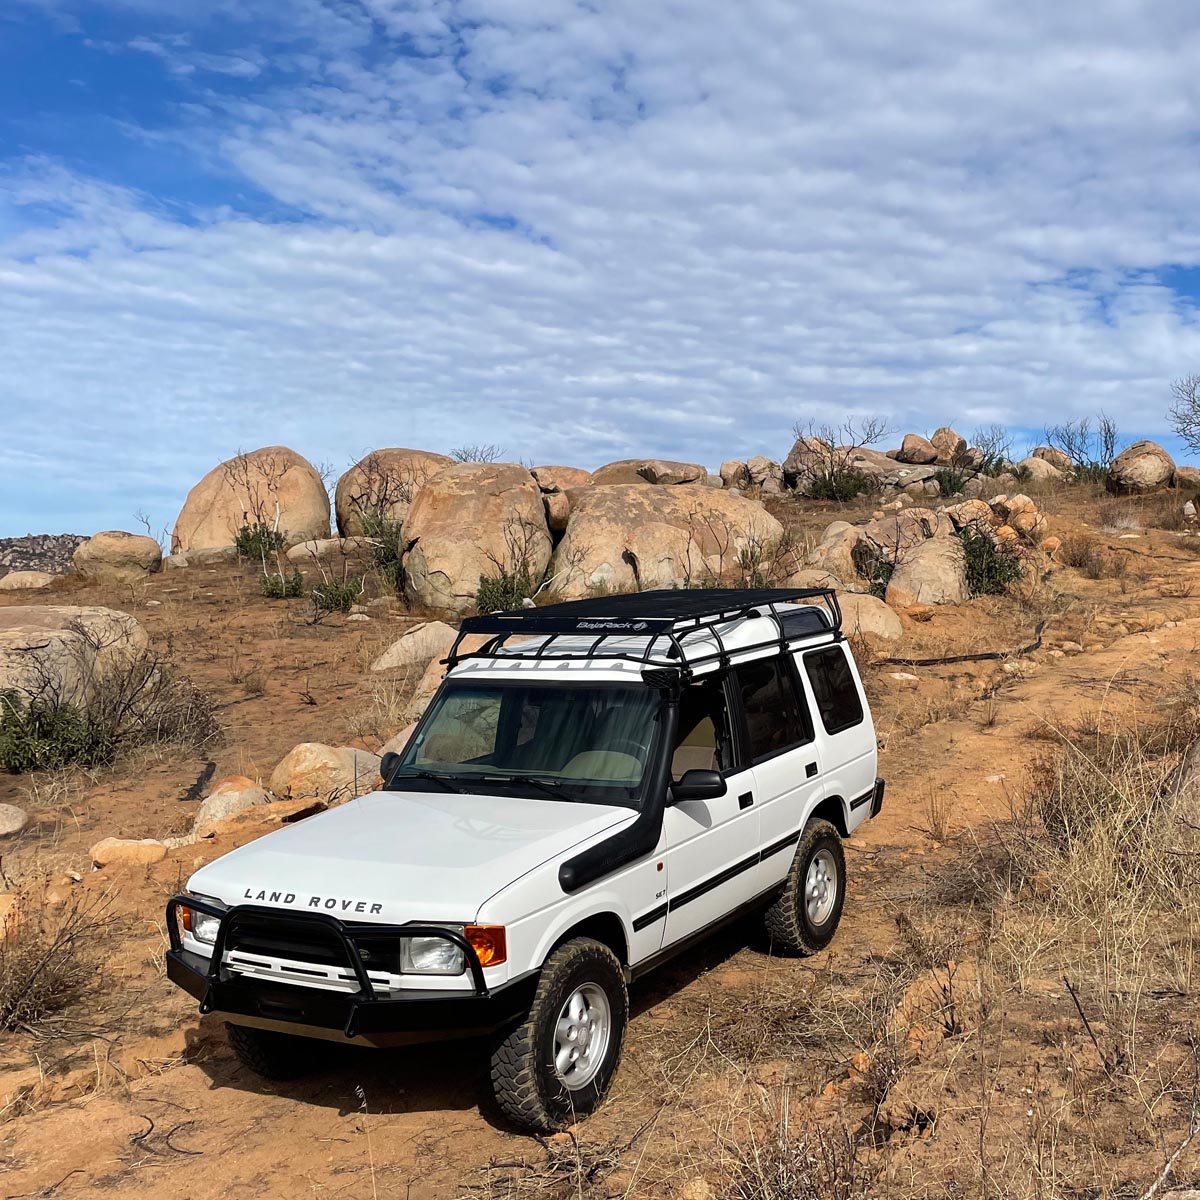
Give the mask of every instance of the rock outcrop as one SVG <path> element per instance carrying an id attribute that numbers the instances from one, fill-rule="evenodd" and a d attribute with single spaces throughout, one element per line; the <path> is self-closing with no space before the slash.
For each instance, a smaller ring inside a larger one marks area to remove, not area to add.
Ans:
<path id="1" fill-rule="evenodd" d="M 552 545 L 539 486 L 527 469 L 515 464 L 459 463 L 441 470 L 422 488 L 409 511 L 404 535 L 409 547 L 405 559 L 407 595 L 415 602 L 429 608 L 465 612 L 474 604 L 481 578 L 494 576 L 501 570 L 514 573 L 524 568 L 533 581 L 540 581 L 551 556 Z"/>
<path id="2" fill-rule="evenodd" d="M 1039 446 L 1032 451 L 1030 457 L 1036 458 L 1045 461 L 1062 473 L 1066 474 L 1074 471 L 1074 464 L 1070 456 L 1058 448 L 1046 446 Z"/>
<path id="3" fill-rule="evenodd" d="M 79 575 L 106 582 L 127 583 L 142 579 L 162 568 L 162 549 L 154 538 L 122 531 L 104 531 L 80 544 L 73 554 L 74 568 Z"/>
<path id="4" fill-rule="evenodd" d="M 556 591 L 564 599 L 587 595 L 600 588 L 621 592 L 644 588 L 682 586 L 689 582 L 724 579 L 737 565 L 740 553 L 771 549 L 782 540 L 783 527 L 756 501 L 708 487 L 647 488 L 638 484 L 589 487 L 572 494 L 572 513 L 565 535 L 556 552 L 553 567 Z"/>
<path id="5" fill-rule="evenodd" d="M 73 569 L 72 555 L 79 544 L 86 540 L 83 536 L 70 534 L 40 534 L 0 539 L 0 578 L 10 572 L 23 571 L 42 571 L 55 575 L 66 574 Z"/>
<path id="6" fill-rule="evenodd" d="M 381 517 L 403 523 L 416 494 L 433 475 L 454 461 L 450 457 L 433 452 L 404 448 L 384 448 L 372 451 L 342 475 L 337 484 L 335 494 L 336 528 L 342 536 L 358 536 L 364 533 L 363 518 Z"/>
<path id="7" fill-rule="evenodd" d="M 286 544 L 330 537 L 330 508 L 328 494 L 318 472 L 304 457 L 284 446 L 270 446 L 237 456 L 215 467 L 190 490 L 176 522 L 172 539 L 172 550 L 185 552 L 199 548 L 231 545 L 240 527 L 261 523 L 282 533 Z"/>
<path id="8" fill-rule="evenodd" d="M 1168 485 L 1175 474 L 1175 464 L 1168 452 L 1155 442 L 1145 440 L 1134 443 L 1114 459 L 1109 469 L 1106 481 L 1106 489 L 1113 494 L 1140 494 L 1153 491 Z"/>
<path id="9" fill-rule="evenodd" d="M 679 485 L 705 482 L 708 469 L 698 464 L 656 459 L 629 459 L 610 463 L 592 473 L 591 482 L 597 485 L 631 484 L 644 483 L 663 485 Z"/>
<path id="10" fill-rule="evenodd" d="M 909 434 L 904 437 L 901 447 L 896 454 L 896 461 L 901 463 L 915 465 L 931 465 L 937 463 L 939 458 L 939 451 L 930 440 L 916 434 Z"/>

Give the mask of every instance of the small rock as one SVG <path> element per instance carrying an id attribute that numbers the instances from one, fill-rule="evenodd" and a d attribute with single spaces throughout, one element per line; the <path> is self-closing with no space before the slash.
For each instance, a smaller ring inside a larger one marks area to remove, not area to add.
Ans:
<path id="1" fill-rule="evenodd" d="M 255 807 L 267 804 L 270 799 L 266 791 L 252 780 L 244 776 L 233 776 L 218 782 L 198 809 L 193 825 L 193 833 L 200 838 L 206 836 L 215 824 Z"/>
<path id="2" fill-rule="evenodd" d="M 1061 648 L 1065 653 L 1072 654 L 1082 653 L 1083 647 L 1080 643 L 1073 641 L 1065 641 L 1061 643 Z"/>
<path id="3" fill-rule="evenodd" d="M 16 836 L 26 828 L 29 822 L 29 817 L 27 813 L 17 806 L 9 804 L 0 804 L 0 839 Z"/>
<path id="4" fill-rule="evenodd" d="M 903 687 L 911 690 L 917 688 L 920 682 L 919 677 L 910 673 L 902 672 L 890 673 L 889 678 Z"/>
<path id="5" fill-rule="evenodd" d="M 161 861 L 167 855 L 167 846 L 161 841 L 153 839 L 130 840 L 108 837 L 93 845 L 89 853 L 95 867 L 102 868 L 112 865 L 117 866 L 151 865 Z"/>
<path id="6" fill-rule="evenodd" d="M 355 622 L 360 623 L 365 622 L 369 622 L 371 619 L 366 613 L 352 613 L 346 617 L 347 622 Z"/>
<path id="7" fill-rule="evenodd" d="M 994 774 L 985 777 L 984 782 L 995 785 L 1004 781 L 1006 777 L 1004 774 Z"/>

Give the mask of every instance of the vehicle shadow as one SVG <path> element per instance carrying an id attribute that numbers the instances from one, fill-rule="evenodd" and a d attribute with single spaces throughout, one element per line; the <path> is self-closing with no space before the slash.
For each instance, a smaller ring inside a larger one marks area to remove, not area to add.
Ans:
<path id="1" fill-rule="evenodd" d="M 490 1045 L 487 1038 L 473 1038 L 395 1048 L 375 1048 L 309 1040 L 300 1043 L 301 1052 L 310 1056 L 311 1071 L 292 1081 L 264 1080 L 242 1065 L 229 1048 L 220 1016 L 208 1016 L 188 1031 L 189 1058 L 208 1078 L 213 1090 L 226 1088 L 262 1096 L 282 1096 L 346 1116 L 362 1109 L 364 1094 L 372 1114 L 381 1116 L 477 1110 L 484 1122 L 500 1132 L 518 1132 L 493 1103 L 489 1078 Z M 766 952 L 765 943 L 753 918 L 745 918 L 716 933 L 632 985 L 630 995 L 632 1021 L 666 1001 L 743 950 Z"/>

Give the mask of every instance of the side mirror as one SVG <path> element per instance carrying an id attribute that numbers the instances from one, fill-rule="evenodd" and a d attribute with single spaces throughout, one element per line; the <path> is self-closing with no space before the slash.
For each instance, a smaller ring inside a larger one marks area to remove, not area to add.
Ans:
<path id="1" fill-rule="evenodd" d="M 389 751 L 383 755 L 380 761 L 379 770 L 380 775 L 384 782 L 385 786 L 389 783 L 392 776 L 400 765 L 401 761 L 401 755 L 393 751 Z"/>
<path id="2" fill-rule="evenodd" d="M 671 786 L 672 802 L 716 799 L 726 794 L 727 788 L 726 781 L 719 771 L 710 769 L 691 769 L 686 771 L 680 780 Z"/>

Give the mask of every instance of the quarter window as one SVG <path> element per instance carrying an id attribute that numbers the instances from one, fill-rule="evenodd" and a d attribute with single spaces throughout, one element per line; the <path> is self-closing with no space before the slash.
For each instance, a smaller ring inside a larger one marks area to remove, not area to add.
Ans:
<path id="1" fill-rule="evenodd" d="M 825 730 L 831 734 L 836 734 L 861 723 L 865 717 L 857 686 L 843 647 L 836 645 L 805 655 L 805 667 Z"/>
<path id="2" fill-rule="evenodd" d="M 791 665 L 787 660 L 778 657 L 739 665 L 734 670 L 740 692 L 749 740 L 750 761 L 757 763 L 776 754 L 810 742 L 813 737 L 810 718 L 794 683 Z"/>

